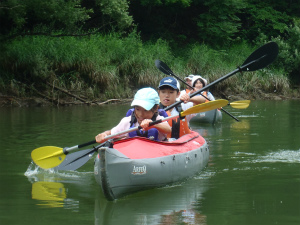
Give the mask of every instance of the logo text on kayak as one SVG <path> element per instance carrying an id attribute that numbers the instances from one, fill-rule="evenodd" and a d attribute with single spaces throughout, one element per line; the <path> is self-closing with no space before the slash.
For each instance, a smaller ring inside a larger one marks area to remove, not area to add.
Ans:
<path id="1" fill-rule="evenodd" d="M 132 174 L 135 175 L 141 175 L 146 174 L 146 165 L 142 166 L 134 166 L 133 169 Z"/>

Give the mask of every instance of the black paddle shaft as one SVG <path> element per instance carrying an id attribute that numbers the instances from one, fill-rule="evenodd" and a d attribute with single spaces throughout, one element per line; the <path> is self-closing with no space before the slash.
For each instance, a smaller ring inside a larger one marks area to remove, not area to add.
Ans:
<path id="1" fill-rule="evenodd" d="M 91 145 L 96 143 L 96 140 L 92 140 L 92 141 L 82 144 L 78 145 L 78 148 L 81 148 L 86 146 Z"/>
<path id="2" fill-rule="evenodd" d="M 187 83 L 179 77 L 173 73 L 173 71 L 163 62 L 157 59 L 156 61 L 155 59 L 155 64 L 158 69 L 162 72 L 167 75 L 169 75 L 173 76 L 185 84 L 189 87 L 194 90 L 194 87 L 193 87 Z"/>
<path id="3" fill-rule="evenodd" d="M 192 97 L 208 89 L 212 86 L 224 80 L 237 73 L 237 72 L 248 71 L 253 71 L 264 68 L 265 67 L 272 63 L 276 58 L 278 54 L 278 45 L 274 42 L 269 42 L 256 50 L 246 59 L 242 66 L 227 74 L 211 83 L 194 93 L 189 96 Z M 165 108 L 166 111 L 182 103 L 182 101 L 173 104 Z"/>
<path id="4" fill-rule="evenodd" d="M 67 147 L 63 148 L 63 151 L 65 155 L 66 153 L 66 156 L 69 152 L 77 149 L 80 148 L 90 145 L 95 144 L 96 142 L 96 140 L 92 140 L 92 141 L 78 145 L 71 147 Z"/>

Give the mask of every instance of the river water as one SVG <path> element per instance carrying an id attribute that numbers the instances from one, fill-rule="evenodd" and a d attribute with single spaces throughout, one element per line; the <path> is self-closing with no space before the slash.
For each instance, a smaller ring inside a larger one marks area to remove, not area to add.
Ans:
<path id="1" fill-rule="evenodd" d="M 206 125 L 192 124 L 192 128 L 204 136 L 210 147 L 210 160 L 207 168 L 193 178 L 181 183 L 138 193 L 110 202 L 105 199 L 93 176 L 93 159 L 77 171 L 57 172 L 43 170 L 32 164 L 30 154 L 33 149 L 43 146 L 57 146 L 62 147 L 78 145 L 93 140 L 96 134 L 112 127 L 121 119 L 130 105 L 112 105 L 97 107 L 74 107 L 52 108 L 48 107 L 36 108 L 0 108 L 0 200 L 0 224 L 20 224 L 24 225 L 41 224 L 45 225 L 68 224 L 125 225 L 144 224 L 166 224 L 235 225 L 279 224 L 300 225 L 300 101 L 252 101 L 249 108 L 241 110 L 225 107 L 228 111 L 241 120 L 239 123 L 223 113 L 223 121 L 215 125 Z"/>

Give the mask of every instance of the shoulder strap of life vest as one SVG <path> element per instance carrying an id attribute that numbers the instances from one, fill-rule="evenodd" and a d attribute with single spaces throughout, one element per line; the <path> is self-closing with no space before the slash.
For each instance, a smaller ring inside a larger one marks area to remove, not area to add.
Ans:
<path id="1" fill-rule="evenodd" d="M 158 138 L 159 134 L 157 129 L 156 128 L 152 128 L 150 129 L 145 131 L 139 130 L 133 131 L 128 134 L 130 136 L 128 137 L 133 137 L 137 136 L 144 137 L 148 138 L 152 140 L 158 140 Z M 130 123 L 130 128 L 134 127 L 134 125 L 137 121 L 134 111 L 133 113 L 132 111 Z M 152 121 L 155 121 L 157 116 L 158 116 L 158 112 L 154 113 L 154 114 L 152 118 Z"/>
<path id="2" fill-rule="evenodd" d="M 187 121 L 183 118 L 185 117 L 182 117 L 178 118 L 171 120 L 168 121 L 169 124 L 172 128 L 172 130 L 171 134 L 168 135 L 168 138 L 176 138 L 176 139 L 186 134 L 190 133 L 190 130 Z M 179 105 L 175 107 L 176 109 L 179 113 L 182 112 L 182 107 L 180 103 Z M 171 116 L 171 112 L 169 111 L 167 111 L 168 116 Z M 161 104 L 160 102 L 160 107 L 165 107 Z"/>
<path id="3" fill-rule="evenodd" d="M 208 96 L 208 92 L 207 91 L 203 91 L 202 94 L 203 95 L 207 98 Z M 205 102 L 209 102 L 208 98 L 207 100 L 206 98 Z"/>
<path id="4" fill-rule="evenodd" d="M 181 104 L 179 104 L 173 108 L 177 108 L 175 109 L 179 112 L 182 112 L 183 111 L 182 108 Z M 161 103 L 159 105 L 160 110 L 161 109 L 165 109 L 167 107 L 165 106 Z"/>

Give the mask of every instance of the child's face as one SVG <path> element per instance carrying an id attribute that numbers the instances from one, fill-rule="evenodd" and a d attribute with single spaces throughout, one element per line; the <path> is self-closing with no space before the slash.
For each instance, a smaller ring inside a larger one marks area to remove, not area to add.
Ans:
<path id="1" fill-rule="evenodd" d="M 152 119 L 153 115 L 154 115 L 154 111 L 150 110 L 149 111 L 144 109 L 144 108 L 139 106 L 135 106 L 135 111 L 134 109 L 135 115 L 139 124 L 145 119 Z"/>
<path id="2" fill-rule="evenodd" d="M 164 106 L 168 106 L 176 102 L 176 98 L 178 98 L 180 94 L 181 93 L 176 90 L 171 88 L 163 88 L 165 89 L 161 89 L 157 92 L 159 93 L 160 101 Z"/>
<path id="3" fill-rule="evenodd" d="M 195 84 L 195 88 L 198 90 L 199 90 L 204 87 L 203 86 L 203 85 L 201 81 L 199 80 L 197 80 Z"/>

